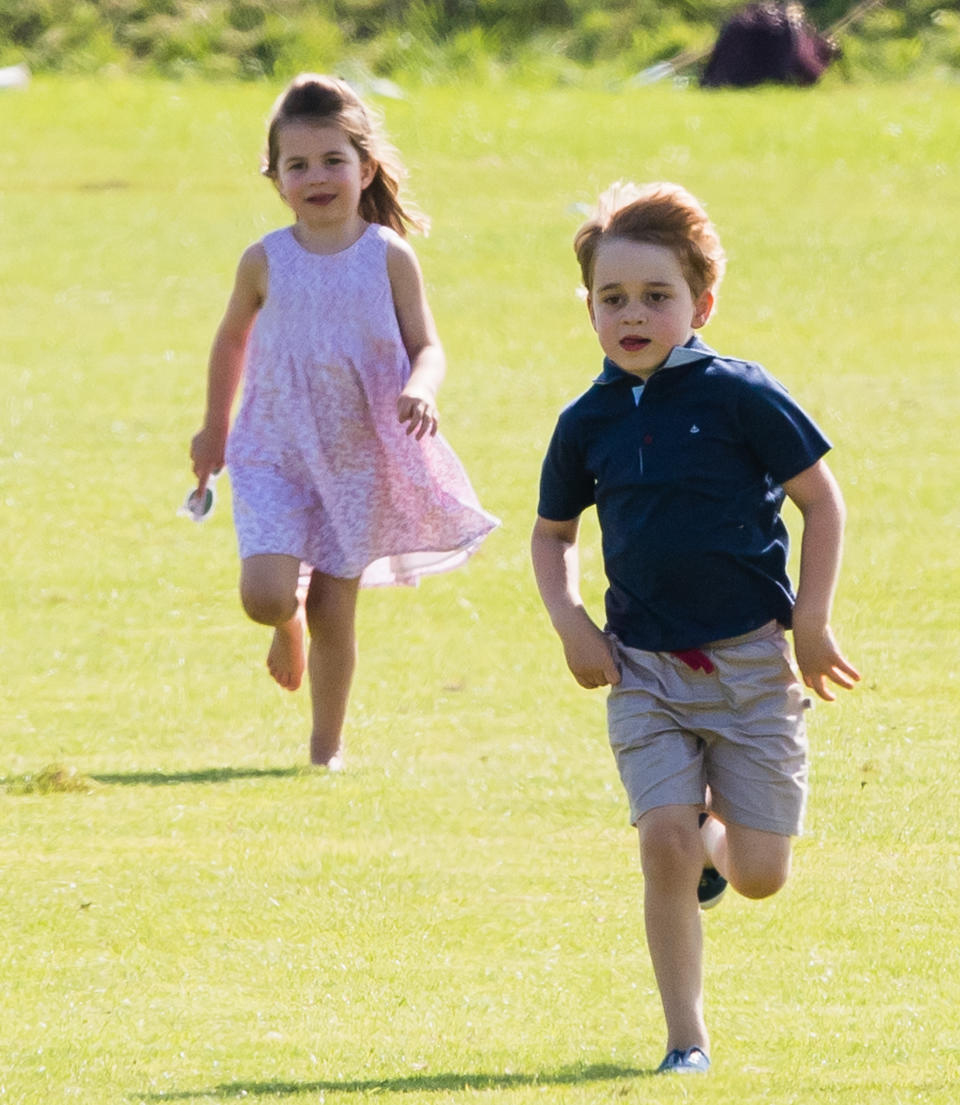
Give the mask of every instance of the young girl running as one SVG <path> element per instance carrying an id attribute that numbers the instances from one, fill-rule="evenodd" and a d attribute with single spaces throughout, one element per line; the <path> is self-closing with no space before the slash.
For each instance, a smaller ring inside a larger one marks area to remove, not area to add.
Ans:
<path id="1" fill-rule="evenodd" d="M 404 238 L 407 228 L 426 229 L 423 217 L 402 205 L 398 192 L 402 168 L 360 98 L 341 80 L 307 73 L 296 78 L 279 97 L 269 120 L 265 172 L 295 216 L 294 225 L 268 234 L 245 251 L 210 356 L 205 420 L 190 447 L 201 499 L 212 474 L 225 464 L 229 467 L 242 569 L 239 589 L 245 612 L 255 621 L 275 628 L 266 664 L 279 686 L 295 691 L 307 670 L 312 700 L 311 762 L 337 769 L 342 765 L 342 732 L 356 659 L 355 611 L 359 586 L 410 582 L 461 565 L 499 521 L 482 509 L 458 458 L 438 433 L 437 393 L 445 372 L 445 359 L 426 298 L 418 260 Z M 242 378 L 244 383 L 240 409 L 230 429 L 230 412 Z M 310 573 L 304 596 L 300 572 Z"/>

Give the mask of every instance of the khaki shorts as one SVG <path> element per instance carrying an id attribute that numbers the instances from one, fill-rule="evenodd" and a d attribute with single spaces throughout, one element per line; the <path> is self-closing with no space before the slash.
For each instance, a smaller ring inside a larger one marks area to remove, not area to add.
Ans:
<path id="1" fill-rule="evenodd" d="M 613 638 L 621 672 L 621 683 L 611 688 L 607 703 L 610 742 L 629 801 L 631 821 L 635 824 L 645 812 L 666 805 L 703 805 L 708 785 L 712 808 L 722 820 L 786 836 L 801 833 L 807 793 L 807 745 L 804 716 L 811 703 L 792 666 L 783 629 L 775 621 L 751 633 L 702 647 L 716 669 L 711 673 L 693 669 L 672 653 L 632 649 Z"/>

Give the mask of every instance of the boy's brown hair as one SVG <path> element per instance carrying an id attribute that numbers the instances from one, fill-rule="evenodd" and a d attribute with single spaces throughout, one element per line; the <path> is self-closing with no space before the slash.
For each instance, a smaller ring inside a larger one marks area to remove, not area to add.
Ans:
<path id="1" fill-rule="evenodd" d="M 666 247 L 675 254 L 694 299 L 709 289 L 715 294 L 725 269 L 725 255 L 715 228 L 700 202 L 683 187 L 670 183 L 654 183 L 639 187 L 633 184 L 616 183 L 603 193 L 591 218 L 580 227 L 574 238 L 574 247 L 581 269 L 584 286 L 591 291 L 596 253 L 603 240 L 617 239 Z"/>

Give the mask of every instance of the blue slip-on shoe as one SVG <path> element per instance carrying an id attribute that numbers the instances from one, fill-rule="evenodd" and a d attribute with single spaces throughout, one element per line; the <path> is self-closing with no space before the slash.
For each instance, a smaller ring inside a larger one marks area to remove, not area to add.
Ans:
<path id="1" fill-rule="evenodd" d="M 699 1047 L 695 1046 L 687 1049 L 675 1049 L 669 1052 L 659 1066 L 656 1073 L 674 1073 L 683 1074 L 694 1073 L 703 1074 L 707 1073 L 710 1067 L 710 1059 Z"/>
<path id="2" fill-rule="evenodd" d="M 701 910 L 706 910 L 714 907 L 719 903 L 727 887 L 727 881 L 714 867 L 705 867 L 702 872 L 697 891 L 698 900 Z"/>

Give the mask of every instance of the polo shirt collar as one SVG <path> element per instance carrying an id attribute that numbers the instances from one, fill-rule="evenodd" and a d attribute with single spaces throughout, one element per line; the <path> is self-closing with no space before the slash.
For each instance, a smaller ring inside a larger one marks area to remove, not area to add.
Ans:
<path id="1" fill-rule="evenodd" d="M 719 355 L 695 334 L 685 345 L 674 347 L 664 362 L 656 371 L 655 375 L 667 369 L 711 359 Z M 626 372 L 609 357 L 604 357 L 602 373 L 593 380 L 595 384 L 606 385 L 625 379 L 636 381 L 636 376 Z"/>

